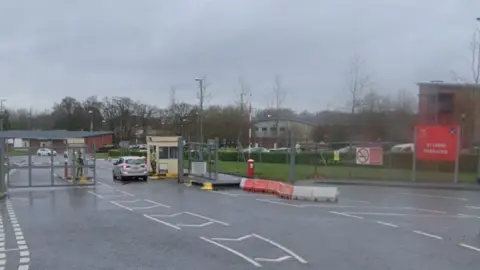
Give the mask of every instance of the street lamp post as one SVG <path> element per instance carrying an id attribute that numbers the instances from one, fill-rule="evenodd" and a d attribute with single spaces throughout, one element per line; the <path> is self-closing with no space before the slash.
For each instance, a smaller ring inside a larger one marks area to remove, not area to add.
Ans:
<path id="1" fill-rule="evenodd" d="M 89 110 L 88 112 L 90 115 L 90 132 L 93 132 L 93 121 L 94 115 L 92 110 Z"/>
<path id="2" fill-rule="evenodd" d="M 202 147 L 202 150 L 199 155 L 200 161 L 203 161 L 203 117 L 204 89 L 204 80 L 201 78 L 195 78 L 195 81 L 197 81 L 199 85 L 199 111 L 199 132 L 200 140 L 199 142 Z"/>

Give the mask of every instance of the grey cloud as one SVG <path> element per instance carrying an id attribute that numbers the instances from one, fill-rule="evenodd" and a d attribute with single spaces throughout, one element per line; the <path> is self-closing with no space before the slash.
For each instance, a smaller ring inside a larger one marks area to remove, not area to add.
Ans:
<path id="1" fill-rule="evenodd" d="M 377 91 L 390 94 L 401 87 L 416 91 L 415 82 L 438 79 L 446 81 L 451 79 L 451 69 L 468 78 L 468 43 L 476 24 L 473 18 L 480 17 L 480 2 L 473 0 L 426 0 L 422 1 L 376 0 L 361 1 L 353 0 L 326 1 L 310 0 L 297 1 L 281 0 L 218 0 L 134 1 L 118 0 L 102 1 L 98 0 L 68 1 L 53 0 L 35 1 L 6 1 L 0 3 L 0 96 L 8 99 L 8 106 L 46 108 L 66 94 L 85 99 L 89 95 L 127 96 L 162 106 L 168 103 L 168 85 L 177 85 L 178 98 L 188 102 L 195 102 L 196 84 L 193 77 L 207 75 L 210 81 L 211 103 L 232 103 L 239 76 L 244 76 L 252 89 L 254 106 L 263 107 L 269 104 L 274 74 L 281 74 L 287 94 L 285 105 L 298 109 L 320 110 L 328 104 L 338 107 L 346 103 L 345 80 L 349 58 L 356 53 L 366 60 L 365 71 L 371 74 Z"/>

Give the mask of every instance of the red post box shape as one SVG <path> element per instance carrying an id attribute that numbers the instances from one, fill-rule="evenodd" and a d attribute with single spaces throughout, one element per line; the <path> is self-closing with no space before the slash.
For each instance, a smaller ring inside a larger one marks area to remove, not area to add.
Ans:
<path id="1" fill-rule="evenodd" d="M 247 162 L 247 177 L 252 178 L 254 177 L 254 161 L 253 159 L 249 159 Z"/>

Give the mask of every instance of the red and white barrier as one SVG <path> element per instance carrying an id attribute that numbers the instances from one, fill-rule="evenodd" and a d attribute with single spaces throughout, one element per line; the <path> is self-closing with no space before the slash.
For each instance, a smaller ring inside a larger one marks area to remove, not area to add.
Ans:
<path id="1" fill-rule="evenodd" d="M 276 181 L 257 179 L 241 178 L 240 188 L 246 191 L 252 192 L 267 193 L 274 194 L 281 198 L 288 199 L 304 200 L 321 201 L 330 201 L 334 202 L 338 201 L 338 197 L 339 193 L 337 187 L 323 187 L 301 186 L 295 186 L 288 184 Z"/>

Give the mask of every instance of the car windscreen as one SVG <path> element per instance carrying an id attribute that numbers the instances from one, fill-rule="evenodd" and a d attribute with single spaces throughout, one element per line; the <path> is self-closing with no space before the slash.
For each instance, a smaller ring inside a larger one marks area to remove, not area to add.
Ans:
<path id="1" fill-rule="evenodd" d="M 125 162 L 126 164 L 141 165 L 145 163 L 144 159 L 137 158 L 139 159 L 129 159 L 125 160 Z"/>

